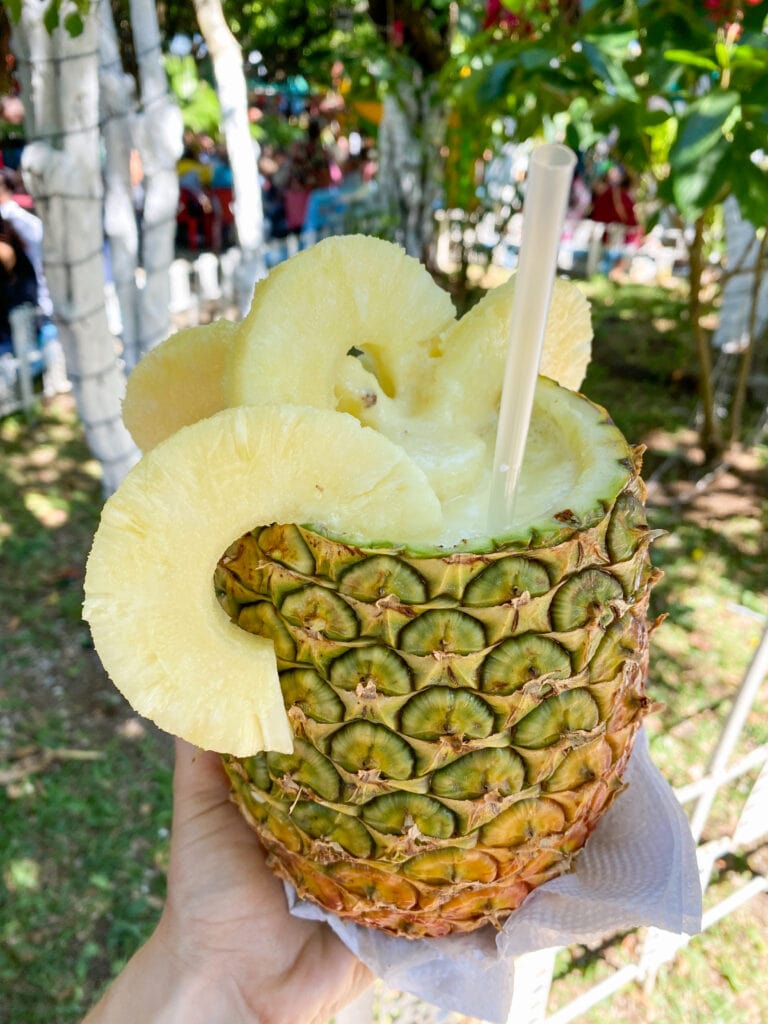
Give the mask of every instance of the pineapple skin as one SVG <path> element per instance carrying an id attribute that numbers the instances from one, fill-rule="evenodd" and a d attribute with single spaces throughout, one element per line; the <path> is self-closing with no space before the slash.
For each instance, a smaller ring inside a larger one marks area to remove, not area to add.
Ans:
<path id="1" fill-rule="evenodd" d="M 274 525 L 254 531 L 233 544 L 218 565 L 215 582 L 220 602 L 239 626 L 274 640 L 284 699 L 295 738 L 294 755 L 222 756 L 235 801 L 267 850 L 270 867 L 305 897 L 339 916 L 406 938 L 440 937 L 490 924 L 499 928 L 536 886 L 569 870 L 599 819 L 623 787 L 622 776 L 649 702 L 644 692 L 651 625 L 647 617 L 650 589 L 662 574 L 650 564 L 649 547 L 656 534 L 647 527 L 638 448 L 629 482 L 597 521 L 583 526 L 564 510 L 561 534 L 484 552 L 426 555 L 403 549 L 345 543 L 295 525 Z"/>

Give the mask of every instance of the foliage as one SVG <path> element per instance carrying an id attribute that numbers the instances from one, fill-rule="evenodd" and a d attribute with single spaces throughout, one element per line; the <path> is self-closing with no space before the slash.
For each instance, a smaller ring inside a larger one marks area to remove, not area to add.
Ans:
<path id="1" fill-rule="evenodd" d="M 217 93 L 209 82 L 199 76 L 197 64 L 192 54 L 181 56 L 167 54 L 164 58 L 164 64 L 171 89 L 177 99 L 182 115 L 184 126 L 196 132 L 203 132 L 213 136 L 218 135 L 221 118 L 221 109 Z"/>
<path id="2" fill-rule="evenodd" d="M 256 50 L 267 72 L 266 81 L 281 80 L 298 73 L 330 86 L 330 68 L 335 56 L 335 41 L 347 31 L 349 6 L 338 3 L 325 4 L 317 0 L 254 0 L 244 3 L 225 0 L 223 7 L 227 22 L 245 54 Z M 173 0 L 163 5 L 159 13 L 162 29 L 168 39 L 178 33 L 193 37 L 199 32 L 193 5 L 183 0 Z M 349 17 L 357 17 L 352 10 Z"/>
<path id="3" fill-rule="evenodd" d="M 485 34 L 470 38 L 455 60 L 459 70 L 452 80 L 452 98 L 464 121 L 485 119 L 485 138 L 505 138 L 510 120 L 517 139 L 560 134 L 575 149 L 586 155 L 598 144 L 610 144 L 612 156 L 644 183 L 657 214 L 663 209 L 676 211 L 682 223 L 693 228 L 690 244 L 690 327 L 698 364 L 703 414 L 702 439 L 708 458 L 716 458 L 723 445 L 721 424 L 715 404 L 709 341 L 701 321 L 700 287 L 704 281 L 706 232 L 723 200 L 733 194 L 745 218 L 761 230 L 768 220 L 768 157 L 765 150 L 768 90 L 768 40 L 765 3 L 759 0 L 742 5 L 718 0 L 627 0 L 619 6 L 608 0 L 553 4 L 507 0 L 506 6 L 527 15 L 511 32 L 496 23 Z M 739 420 L 734 401 L 732 432 Z"/>
<path id="4" fill-rule="evenodd" d="M 73 37 L 79 36 L 84 28 L 84 19 L 89 12 L 92 0 L 49 0 L 43 14 L 43 23 L 45 28 L 49 33 L 53 32 L 56 28 L 61 27 Z M 22 13 L 23 0 L 7 0 L 6 6 L 13 22 L 18 22 Z"/>
<path id="5" fill-rule="evenodd" d="M 713 21 L 708 5 L 677 0 L 629 0 L 619 7 L 608 0 L 583 3 L 577 21 L 553 17 L 548 5 L 526 4 L 533 29 L 525 38 L 500 38 L 498 31 L 472 40 L 458 63 L 469 72 L 459 77 L 455 97 L 464 111 L 481 109 L 489 122 L 503 113 L 515 118 L 517 138 L 532 138 L 556 123 L 572 145 L 583 153 L 606 136 L 613 140 L 615 157 L 638 174 L 653 173 L 661 200 L 674 204 L 685 221 L 693 222 L 731 193 L 735 194 L 747 219 L 760 226 L 768 220 L 768 172 L 755 161 L 764 146 L 768 124 L 768 38 L 764 31 L 766 9 L 755 4 L 733 13 L 737 20 L 722 25 Z"/>

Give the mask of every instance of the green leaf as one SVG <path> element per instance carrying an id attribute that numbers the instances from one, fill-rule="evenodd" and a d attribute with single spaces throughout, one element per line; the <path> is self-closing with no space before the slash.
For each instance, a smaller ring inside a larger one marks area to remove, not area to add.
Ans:
<path id="1" fill-rule="evenodd" d="M 734 161 L 731 170 L 731 177 L 733 192 L 738 202 L 742 215 L 756 227 L 761 227 L 768 223 L 768 173 L 748 159 L 744 161 Z"/>
<path id="2" fill-rule="evenodd" d="M 84 23 L 82 18 L 78 12 L 74 11 L 67 14 L 64 19 L 63 26 L 70 36 L 74 38 L 82 34 L 84 27 Z"/>
<path id="3" fill-rule="evenodd" d="M 736 92 L 717 90 L 709 93 L 692 103 L 681 119 L 677 138 L 670 152 L 670 162 L 674 171 L 678 169 L 683 170 L 696 163 L 724 140 L 724 129 L 740 101 L 740 95 Z"/>
<path id="4" fill-rule="evenodd" d="M 697 67 L 703 69 L 711 71 L 718 71 L 719 67 L 714 61 L 702 55 L 688 50 L 680 49 L 671 49 L 665 51 L 663 55 L 665 60 L 689 66 Z"/>
<path id="5" fill-rule="evenodd" d="M 721 135 L 718 142 L 702 153 L 699 159 L 672 171 L 672 192 L 675 203 L 685 219 L 694 220 L 703 214 L 709 207 L 722 200 L 729 191 L 730 172 L 734 161 L 734 154 L 731 144 Z"/>
<path id="6" fill-rule="evenodd" d="M 743 66 L 766 69 L 768 69 L 768 49 L 745 45 L 742 45 L 737 47 L 731 58 L 731 67 Z"/>
<path id="7" fill-rule="evenodd" d="M 477 95 L 480 102 L 484 104 L 492 104 L 505 95 L 509 88 L 509 84 L 514 74 L 517 65 L 515 61 L 511 59 L 497 61 L 487 72 L 483 73 Z"/>
<path id="8" fill-rule="evenodd" d="M 652 166 L 659 167 L 668 164 L 670 148 L 674 142 L 677 132 L 677 119 L 673 116 L 667 116 L 658 123 L 645 123 L 642 127 L 650 142 L 650 158 Z"/>
<path id="9" fill-rule="evenodd" d="M 626 57 L 632 44 L 637 42 L 638 33 L 634 27 L 618 28 L 611 24 L 597 26 L 584 37 L 588 40 L 598 46 L 603 52 L 615 57 Z"/>
<path id="10" fill-rule="evenodd" d="M 730 68 L 731 56 L 730 48 L 721 42 L 717 42 L 715 46 L 715 51 L 720 67 L 724 69 Z"/>
<path id="11" fill-rule="evenodd" d="M 50 35 L 59 25 L 59 5 L 58 0 L 53 0 L 46 9 L 43 16 L 43 23 L 46 30 Z"/>
<path id="12" fill-rule="evenodd" d="M 14 23 L 18 23 L 21 16 L 22 8 L 22 0 L 6 0 L 6 8 L 10 17 L 10 20 Z"/>
<path id="13" fill-rule="evenodd" d="M 541 68 L 548 67 L 550 63 L 558 55 L 555 51 L 538 47 L 534 47 L 529 49 L 525 49 L 520 53 L 519 60 L 521 66 L 527 70 L 535 70 Z"/>
<path id="14" fill-rule="evenodd" d="M 758 228 L 768 224 L 768 172 L 763 165 L 755 163 L 751 158 L 752 153 L 758 153 L 765 148 L 766 131 L 762 125 L 750 128 L 742 122 L 734 133 L 732 148 L 735 155 L 730 170 L 732 190 L 740 205 L 743 215 Z"/>
<path id="15" fill-rule="evenodd" d="M 582 44 L 582 50 L 596 76 L 608 86 L 608 91 L 626 99 L 637 100 L 637 94 L 633 84 L 623 67 L 601 51 L 599 47 L 593 43 L 586 40 Z"/>

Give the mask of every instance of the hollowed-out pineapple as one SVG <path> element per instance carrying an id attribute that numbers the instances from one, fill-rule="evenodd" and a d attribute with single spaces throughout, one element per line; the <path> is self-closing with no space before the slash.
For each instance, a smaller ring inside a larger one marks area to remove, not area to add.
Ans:
<path id="1" fill-rule="evenodd" d="M 223 410 L 173 433 L 147 453 L 106 507 L 88 565 L 85 611 L 106 668 L 135 707 L 168 730 L 222 753 L 235 799 L 267 848 L 272 867 L 307 897 L 344 917 L 409 937 L 436 936 L 502 922 L 533 888 L 567 869 L 616 793 L 644 710 L 648 641 L 647 604 L 656 573 L 650 566 L 638 451 L 631 449 L 601 408 L 542 376 L 514 516 L 501 535 L 488 535 L 485 524 L 500 377 L 514 286 L 492 292 L 461 322 L 453 319 L 446 299 L 419 264 L 388 243 L 355 237 L 328 240 L 294 258 L 257 286 L 252 312 L 226 341 L 224 374 L 210 384 Z M 544 367 L 578 387 L 588 358 L 589 310 L 572 284 L 555 287 Z M 160 356 L 129 384 L 128 400 L 139 410 L 144 392 L 173 389 Z M 182 380 L 197 371 L 198 353 L 189 345 Z M 179 422 L 195 419 L 181 392 Z M 173 363 L 184 360 L 185 345 L 177 340 Z"/>

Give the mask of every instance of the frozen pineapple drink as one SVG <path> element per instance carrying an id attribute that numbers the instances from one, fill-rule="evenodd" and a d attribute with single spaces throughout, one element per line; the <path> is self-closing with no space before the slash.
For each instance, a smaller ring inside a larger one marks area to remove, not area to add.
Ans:
<path id="1" fill-rule="evenodd" d="M 358 923 L 416 939 L 501 924 L 537 885 L 568 870 L 603 812 L 623 787 L 622 776 L 647 703 L 648 600 L 653 581 L 638 449 L 630 447 L 604 411 L 579 393 L 592 339 L 588 304 L 574 284 L 555 282 L 515 510 L 500 528 L 489 529 L 487 515 L 507 341 L 515 300 L 514 276 L 457 321 L 450 300 L 420 264 L 391 243 L 361 236 L 329 238 L 273 270 L 256 288 L 251 310 L 241 324 L 219 323 L 178 333 L 146 357 L 130 377 L 123 415 L 144 456 L 105 507 L 87 570 L 85 613 L 107 672 L 136 709 L 170 732 L 222 754 L 235 799 L 267 849 L 271 865 L 300 895 Z"/>

